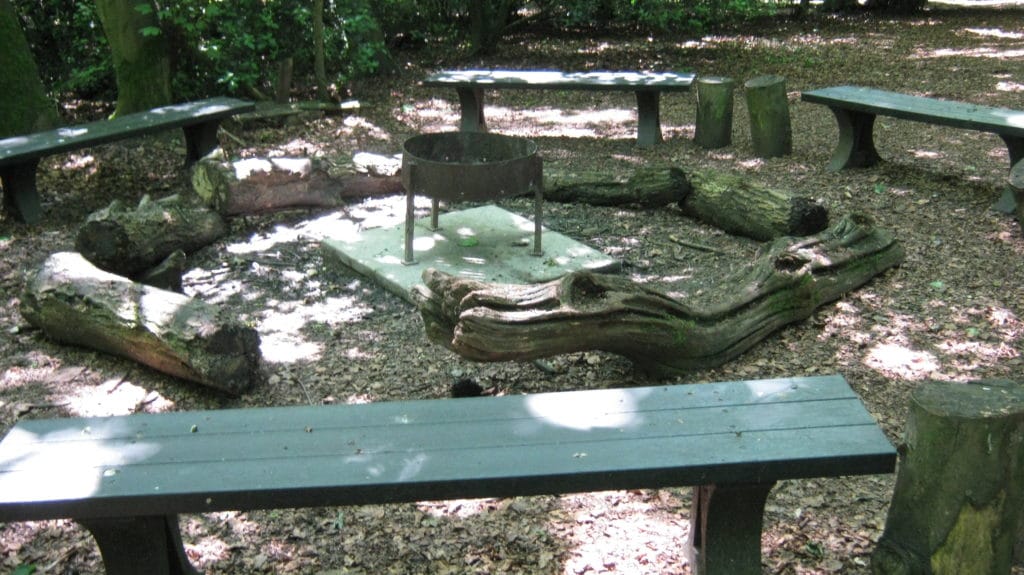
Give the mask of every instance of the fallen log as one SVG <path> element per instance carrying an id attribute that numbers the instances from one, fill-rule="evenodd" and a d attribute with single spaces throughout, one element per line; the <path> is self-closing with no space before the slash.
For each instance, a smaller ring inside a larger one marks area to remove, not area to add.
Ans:
<path id="1" fill-rule="evenodd" d="M 627 176 L 604 172 L 576 172 L 546 169 L 544 197 L 548 201 L 577 202 L 603 206 L 624 205 L 638 205 L 647 209 L 677 203 L 684 214 L 734 234 L 765 241 L 784 236 L 802 236 L 817 233 L 828 227 L 828 210 L 816 200 L 785 190 L 768 188 L 735 174 L 710 171 L 688 171 L 671 168 L 642 168 Z"/>
<path id="2" fill-rule="evenodd" d="M 319 163 L 307 158 L 255 158 L 229 162 L 207 157 L 193 167 L 192 183 L 194 192 L 203 203 L 225 216 L 266 213 L 285 209 L 308 208 L 332 208 L 343 206 L 349 199 L 405 194 L 399 176 L 374 177 L 358 174 L 336 175 Z"/>
<path id="3" fill-rule="evenodd" d="M 828 227 L 828 210 L 813 198 L 798 195 L 786 190 L 775 189 L 762 186 L 736 174 L 707 171 L 693 171 L 688 174 L 690 191 L 679 205 L 684 214 L 733 234 L 746 236 L 760 241 L 766 241 L 783 236 L 804 236 L 820 232 Z"/>
<path id="4" fill-rule="evenodd" d="M 938 575 L 1011 573 L 1013 551 L 1024 512 L 1024 384 L 1007 381 L 981 381 L 968 384 L 932 381 L 922 384 L 911 393 L 910 406 L 896 484 L 884 531 L 872 556 L 872 572 L 876 575 L 931 573 Z"/>
<path id="5" fill-rule="evenodd" d="M 745 352 L 780 327 L 809 317 L 817 307 L 839 298 L 902 261 L 905 252 L 890 234 L 873 226 L 865 218 L 845 217 L 828 230 L 807 238 L 781 238 L 766 246 L 748 267 L 721 279 L 718 285 L 677 300 L 623 277 L 576 271 L 550 283 L 535 285 L 491 284 L 458 277 L 429 269 L 422 274 L 425 285 L 412 290 L 430 340 L 446 346 L 467 359 L 482 361 L 529 360 L 585 350 L 603 350 L 630 358 L 639 370 L 654 377 L 671 376 L 687 371 L 719 366 Z"/>
<path id="6" fill-rule="evenodd" d="M 227 233 L 227 226 L 219 214 L 203 206 L 190 203 L 177 196 L 154 201 L 145 196 L 136 208 L 130 208 L 116 200 L 107 207 L 91 214 L 76 233 L 75 249 L 96 266 L 106 271 L 135 279 L 163 262 L 172 254 L 181 250 L 187 254 L 216 241 Z"/>
<path id="7" fill-rule="evenodd" d="M 31 324 L 56 341 L 85 347 L 131 359 L 162 372 L 236 395 L 246 391 L 261 379 L 259 337 L 255 330 L 240 323 L 234 313 L 180 294 L 143 285 L 96 268 L 78 253 L 62 252 L 51 255 L 29 281 L 20 305 L 20 313 Z"/>

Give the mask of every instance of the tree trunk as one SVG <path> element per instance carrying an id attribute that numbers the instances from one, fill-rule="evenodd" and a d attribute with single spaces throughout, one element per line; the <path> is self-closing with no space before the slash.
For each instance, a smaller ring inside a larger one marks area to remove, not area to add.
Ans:
<path id="1" fill-rule="evenodd" d="M 913 390 L 896 486 L 885 529 L 872 558 L 872 571 L 877 575 L 1008 575 L 1024 507 L 1024 385 L 1012 382 L 984 381 L 968 384 L 945 382 L 928 382 Z"/>
<path id="2" fill-rule="evenodd" d="M 194 205 L 174 197 L 159 201 L 151 201 L 145 196 L 137 208 L 131 209 L 114 200 L 109 206 L 90 215 L 77 232 L 75 247 L 85 258 L 101 269 L 120 275 L 135 278 L 159 264 L 175 251 L 190 253 L 215 241 L 227 234 L 227 226 L 219 214 L 201 205 Z"/>
<path id="3" fill-rule="evenodd" d="M 317 98 L 321 101 L 327 101 L 329 97 L 327 82 L 325 62 L 324 15 L 324 0 L 314 0 L 313 4 L 312 25 L 312 31 L 314 47 L 314 72 L 317 90 Z"/>
<path id="4" fill-rule="evenodd" d="M 261 379 L 260 365 L 259 336 L 255 330 L 239 323 L 234 313 L 183 295 L 135 283 L 123 277 L 105 272 L 93 266 L 78 253 L 60 252 L 51 256 L 29 282 L 21 302 L 20 310 L 24 318 L 52 339 L 132 359 L 159 371 L 233 394 L 243 393 Z"/>
<path id="5" fill-rule="evenodd" d="M 323 207 L 330 208 L 342 206 L 351 198 L 405 194 L 399 176 L 377 177 L 358 175 L 333 176 L 308 158 L 253 159 L 225 162 L 214 159 L 205 159 L 194 165 L 192 181 L 194 191 L 202 202 L 225 216 L 263 213 L 286 209 Z"/>
<path id="6" fill-rule="evenodd" d="M 762 187 L 738 175 L 708 171 L 694 171 L 689 176 L 690 191 L 680 205 L 683 213 L 731 233 L 765 241 L 782 236 L 803 236 L 822 231 L 828 226 L 828 213 L 826 208 L 814 199 L 787 191 Z"/>
<path id="7" fill-rule="evenodd" d="M 414 297 L 421 313 L 428 338 L 469 359 L 480 361 L 527 360 L 586 350 L 604 350 L 630 358 L 640 370 L 654 376 L 673 376 L 685 371 L 715 367 L 733 359 L 782 326 L 809 317 L 816 308 L 846 294 L 903 260 L 903 250 L 890 234 L 875 228 L 863 218 L 847 217 L 823 233 L 803 239 L 782 238 L 765 247 L 749 267 L 717 282 L 718 288 L 710 288 L 677 300 L 623 277 L 576 272 L 542 285 L 488 284 L 427 269 L 423 275 L 425 286 L 414 287 Z"/>
<path id="8" fill-rule="evenodd" d="M 504 32 L 509 13 L 510 5 L 509 0 L 471 0 L 468 7 L 470 19 L 470 46 L 473 54 L 487 54 L 494 51 Z"/>
<path id="9" fill-rule="evenodd" d="M 19 23 L 17 14 L 9 0 L 0 0 L 0 52 L 3 56 L 3 72 L 0 76 L 0 111 L 0 139 L 11 136 L 29 133 L 51 128 L 57 124 L 58 118 L 56 106 L 48 99 L 29 46 Z"/>
<path id="10" fill-rule="evenodd" d="M 285 104 L 289 102 L 290 98 L 294 65 L 294 61 L 292 57 L 284 57 L 278 61 L 278 72 L 275 84 L 275 102 L 279 104 Z"/>
<path id="11" fill-rule="evenodd" d="M 762 76 L 750 80 L 745 83 L 746 96 L 749 114 L 752 144 L 755 154 L 762 158 L 769 158 L 788 155 L 792 153 L 792 143 L 791 124 L 785 83 L 785 79 L 779 76 Z"/>
<path id="12" fill-rule="evenodd" d="M 694 142 L 702 147 L 709 149 L 715 149 L 730 145 L 733 122 L 734 92 L 735 82 L 732 78 L 708 76 L 710 77 L 698 77 L 696 81 L 697 105 L 696 128 Z"/>
<path id="13" fill-rule="evenodd" d="M 118 90 L 118 100 L 114 117 L 150 109 L 172 103 L 169 53 L 164 35 L 160 29 L 156 12 L 151 1 L 143 0 L 96 0 L 97 11 L 110 45 Z"/>

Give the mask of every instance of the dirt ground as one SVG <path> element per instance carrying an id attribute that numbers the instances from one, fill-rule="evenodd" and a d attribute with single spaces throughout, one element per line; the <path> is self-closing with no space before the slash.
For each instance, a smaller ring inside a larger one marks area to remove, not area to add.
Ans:
<path id="1" fill-rule="evenodd" d="M 761 160 L 752 153 L 742 88 L 737 93 L 732 146 L 709 152 L 694 145 L 694 94 L 668 94 L 661 99 L 665 143 L 648 150 L 635 147 L 635 102 L 630 94 L 516 91 L 493 94 L 487 112 L 491 130 L 535 139 L 547 167 L 628 171 L 642 164 L 735 171 L 759 183 L 818 198 L 833 215 L 865 214 L 896 234 L 908 253 L 904 263 L 803 321 L 780 330 L 734 362 L 670 380 L 685 383 L 833 373 L 844 374 L 894 443 L 901 440 L 909 392 L 926 380 L 1024 379 L 1024 238 L 1016 220 L 990 209 L 1007 186 L 1008 156 L 1004 143 L 993 135 L 882 118 L 876 124 L 876 143 L 884 162 L 876 167 L 832 173 L 824 170 L 838 137 L 834 119 L 825 107 L 800 102 L 800 91 L 833 85 L 855 84 L 1024 110 L 1024 11 L 1019 9 L 934 7 L 913 17 L 820 16 L 797 22 L 778 17 L 697 38 L 646 37 L 621 33 L 552 35 L 524 31 L 483 61 L 429 46 L 397 54 L 398 74 L 350 86 L 358 111 L 273 125 L 228 124 L 221 140 L 230 156 L 309 156 L 350 159 L 357 151 L 394 155 L 410 135 L 456 128 L 458 112 L 454 92 L 416 87 L 428 71 L 450 67 L 690 70 L 744 81 L 767 73 L 787 78 L 794 142 L 791 156 Z M 189 190 L 179 136 L 169 133 L 45 159 L 38 173 L 46 217 L 37 227 L 0 220 L 0 433 L 22 418 L 446 397 L 454 380 L 467 376 L 504 394 L 644 384 L 625 359 L 591 351 L 549 358 L 544 371 L 532 363 L 471 363 L 427 341 L 416 309 L 353 271 L 325 263 L 318 242 L 341 220 L 363 221 L 401 213 L 401 198 L 370 199 L 333 212 L 294 211 L 233 219 L 229 237 L 191 256 L 186 293 L 232 309 L 261 332 L 268 381 L 241 398 L 227 397 L 118 358 L 55 344 L 25 322 L 17 310 L 26 275 L 54 252 L 73 249 L 75 231 L 86 215 L 116 199 L 130 203 Z M 684 574 L 690 493 L 686 488 L 541 497 L 183 516 L 181 523 L 188 554 L 203 573 L 411 574 L 415 573 Z M 884 526 L 893 476 L 786 481 L 775 488 L 768 502 L 763 539 L 764 574 L 867 573 L 870 553 Z M 628 276 L 652 283 L 685 276 L 696 286 L 746 263 L 758 245 L 683 217 L 675 206 L 649 210 L 547 203 L 546 225 L 622 260 Z M 103 572 L 90 534 L 68 520 L 0 525 L 0 572 L 35 566 L 36 573 L 79 574 Z M 669 235 L 697 240 L 722 252 L 700 252 L 672 242 Z M 93 119 L 107 108 L 65 109 L 69 118 Z M 502 206 L 529 216 L 529 202 L 509 199 Z"/>

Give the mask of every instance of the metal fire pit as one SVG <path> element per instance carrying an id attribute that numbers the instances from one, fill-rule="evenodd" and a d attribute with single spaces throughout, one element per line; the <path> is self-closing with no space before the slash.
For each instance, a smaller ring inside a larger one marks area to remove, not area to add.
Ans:
<path id="1" fill-rule="evenodd" d="M 535 214 L 534 255 L 541 255 L 542 160 L 537 153 L 537 145 L 531 140 L 503 135 L 477 132 L 450 132 L 419 135 L 406 140 L 403 147 L 402 180 L 407 196 L 405 231 L 405 264 L 413 264 L 414 210 L 414 195 L 431 197 L 431 230 L 438 229 L 438 200 L 455 201 L 478 201 L 493 200 L 533 192 L 535 197 Z"/>

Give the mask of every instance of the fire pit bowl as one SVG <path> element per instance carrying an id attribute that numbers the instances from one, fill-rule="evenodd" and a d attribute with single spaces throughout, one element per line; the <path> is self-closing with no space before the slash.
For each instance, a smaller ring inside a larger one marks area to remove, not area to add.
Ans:
<path id="1" fill-rule="evenodd" d="M 413 193 L 436 199 L 455 201 L 483 201 L 524 194 L 542 185 L 542 162 L 537 153 L 537 145 L 529 139 L 479 132 L 447 132 L 415 136 L 405 141 L 402 168 L 402 181 L 405 188 Z"/>
<path id="2" fill-rule="evenodd" d="M 432 199 L 430 229 L 438 229 L 438 200 L 455 201 L 486 201 L 533 192 L 535 197 L 535 233 L 533 255 L 541 255 L 542 161 L 537 152 L 537 145 L 529 139 L 481 132 L 447 132 L 420 135 L 407 139 L 403 145 L 402 182 L 406 190 L 405 252 L 404 263 L 413 265 L 414 207 L 414 195 L 423 195 Z"/>

